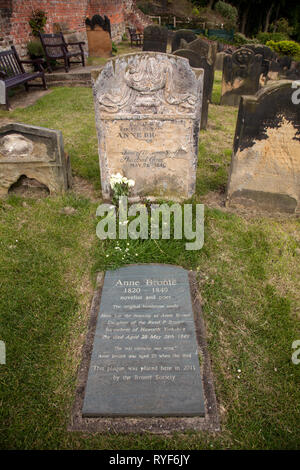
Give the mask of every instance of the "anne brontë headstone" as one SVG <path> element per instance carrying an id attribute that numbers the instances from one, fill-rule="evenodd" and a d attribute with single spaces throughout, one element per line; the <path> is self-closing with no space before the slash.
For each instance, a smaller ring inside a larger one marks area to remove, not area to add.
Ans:
<path id="1" fill-rule="evenodd" d="M 103 198 L 110 198 L 110 179 L 112 174 L 120 173 L 129 178 L 135 180 L 134 195 L 160 197 L 168 199 L 182 199 L 190 197 L 195 192 L 196 171 L 198 155 L 198 137 L 201 113 L 203 78 L 203 72 L 197 78 L 187 60 L 183 58 L 161 53 L 145 52 L 118 57 L 108 62 L 102 71 L 93 73 L 93 87 L 98 138 Z"/>
<path id="2" fill-rule="evenodd" d="M 105 276 L 92 353 L 82 413 L 84 417 L 105 416 L 204 416 L 205 412 L 202 382 L 198 356 L 198 349 L 195 331 L 194 317 L 187 271 L 179 267 L 164 265 L 132 265 L 113 271 L 108 271 Z"/>

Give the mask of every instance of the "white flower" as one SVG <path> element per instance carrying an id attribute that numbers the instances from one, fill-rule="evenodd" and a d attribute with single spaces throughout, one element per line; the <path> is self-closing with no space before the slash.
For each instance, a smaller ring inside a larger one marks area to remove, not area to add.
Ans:
<path id="1" fill-rule="evenodd" d="M 116 184 L 121 184 L 123 182 L 123 178 L 121 174 L 119 173 L 115 174 L 112 174 L 110 180 L 110 185 L 112 189 L 113 189 Z"/>
<path id="2" fill-rule="evenodd" d="M 131 187 L 135 186 L 135 181 L 131 179 L 129 179 L 128 182 L 128 186 Z"/>

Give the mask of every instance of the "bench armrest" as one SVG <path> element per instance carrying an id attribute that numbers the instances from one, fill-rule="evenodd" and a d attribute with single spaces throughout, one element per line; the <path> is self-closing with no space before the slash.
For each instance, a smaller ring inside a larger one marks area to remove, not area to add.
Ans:
<path id="1" fill-rule="evenodd" d="M 23 64 L 25 64 L 36 65 L 39 71 L 42 72 L 44 71 L 42 64 L 44 63 L 44 59 L 42 58 L 39 58 L 30 60 L 25 60 L 19 61 Z"/>
<path id="2" fill-rule="evenodd" d="M 65 44 L 63 43 L 59 43 L 61 44 L 55 44 L 51 45 L 53 44 L 48 44 L 43 47 L 46 49 L 51 47 L 52 48 L 58 47 L 61 48 L 61 47 L 65 47 Z"/>
<path id="3" fill-rule="evenodd" d="M 21 63 L 30 64 L 36 64 L 41 63 L 45 60 L 41 58 L 35 58 L 37 59 L 25 60 L 21 60 Z"/>
<path id="4" fill-rule="evenodd" d="M 67 43 L 68 46 L 75 45 L 83 45 L 86 43 L 84 41 L 81 41 L 77 42 L 73 42 Z"/>

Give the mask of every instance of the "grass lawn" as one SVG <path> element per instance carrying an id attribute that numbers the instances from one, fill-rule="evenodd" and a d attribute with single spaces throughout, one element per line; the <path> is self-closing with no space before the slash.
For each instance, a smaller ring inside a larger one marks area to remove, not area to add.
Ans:
<path id="1" fill-rule="evenodd" d="M 200 133 L 197 191 L 193 199 L 194 203 L 206 201 L 205 214 L 205 244 L 201 251 L 184 251 L 185 240 L 99 241 L 96 236 L 96 208 L 101 199 L 94 113 L 91 90 L 82 88 L 56 88 L 33 106 L 12 112 L 0 111 L 0 117 L 62 130 L 66 150 L 70 155 L 74 174 L 78 176 L 79 184 L 67 195 L 36 200 L 12 195 L 0 202 L 0 340 L 6 341 L 7 365 L 0 365 L 0 448 L 5 449 L 230 449 L 299 449 L 300 366 L 292 363 L 292 342 L 300 338 L 299 318 L 300 314 L 300 219 L 295 217 L 273 217 L 243 215 L 210 205 L 210 198 L 221 197 L 226 187 L 237 109 L 210 105 L 208 130 Z M 85 434 L 66 431 L 75 392 L 77 371 L 86 334 L 95 272 L 137 262 L 154 262 L 178 264 L 197 271 L 223 431 L 217 434 L 193 433 L 177 434 L 170 438 L 150 435 Z M 220 75 L 216 74 L 213 102 L 217 104 L 220 91 Z M 68 206 L 76 211 L 67 215 L 63 209 Z M 117 244 L 125 250 L 116 250 Z"/>

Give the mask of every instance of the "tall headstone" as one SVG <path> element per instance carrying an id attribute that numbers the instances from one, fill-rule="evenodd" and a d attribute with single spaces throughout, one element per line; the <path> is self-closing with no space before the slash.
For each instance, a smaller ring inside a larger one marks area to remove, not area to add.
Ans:
<path id="1" fill-rule="evenodd" d="M 99 149 L 102 189 L 104 199 L 110 198 L 110 176 L 119 172 L 127 177 L 135 180 L 134 195 L 160 197 L 177 200 L 188 198 L 194 193 L 198 152 L 198 137 L 201 114 L 203 79 L 202 73 L 197 78 L 186 59 L 167 54 L 150 52 L 142 52 L 118 57 L 108 62 L 102 71 L 93 71 L 92 76 Z"/>
<path id="2" fill-rule="evenodd" d="M 283 80 L 274 83 L 261 89 L 255 96 L 245 96 L 241 98 L 235 136 L 230 175 L 227 192 L 227 205 L 260 208 L 266 210 L 293 213 L 300 212 L 300 107 L 299 100 L 300 90 L 292 87 L 293 81 Z"/>
<path id="3" fill-rule="evenodd" d="M 256 54 L 250 49 L 242 46 L 231 55 L 227 54 L 224 58 L 223 63 L 223 73 L 221 97 L 221 105 L 227 105 L 236 106 L 239 104 L 240 96 L 243 95 L 255 94 L 258 90 L 260 85 L 260 79 L 262 67 L 262 54 Z"/>
<path id="4" fill-rule="evenodd" d="M 253 54 L 258 54 L 262 56 L 261 74 L 260 81 L 262 85 L 263 86 L 264 86 L 267 80 L 269 72 L 271 67 L 271 63 L 276 57 L 276 55 L 272 49 L 265 45 L 257 44 L 246 44 L 243 46 L 250 49 L 255 53 Z"/>
<path id="5" fill-rule="evenodd" d="M 87 18 L 85 22 L 86 23 L 89 54 L 90 56 L 99 57 L 105 57 L 107 58 L 112 56 L 112 49 L 111 30 L 110 19 L 105 15 L 103 19 L 100 15 L 94 15 L 91 19 Z"/>
<path id="6" fill-rule="evenodd" d="M 172 53 L 181 48 L 181 40 L 183 40 L 189 43 L 197 39 L 197 38 L 196 34 L 192 31 L 183 29 L 181 30 L 176 31 L 172 39 Z"/>
<path id="7" fill-rule="evenodd" d="M 215 70 L 222 71 L 223 69 L 223 64 L 224 56 L 227 54 L 224 52 L 218 52 L 216 55 Z"/>
<path id="8" fill-rule="evenodd" d="M 0 127 L 0 196 L 5 196 L 11 187 L 21 179 L 25 177 L 31 180 L 35 180 L 47 188 L 51 194 L 65 192 L 71 185 L 72 178 L 69 157 L 65 154 L 64 150 L 62 134 L 60 131 L 34 126 L 16 123 L 11 123 Z"/>
<path id="9" fill-rule="evenodd" d="M 168 30 L 166 27 L 162 27 L 155 25 L 150 25 L 144 28 L 143 51 L 148 51 L 161 52 L 165 53 L 167 49 L 168 35 Z"/>
<path id="10" fill-rule="evenodd" d="M 207 125 L 209 101 L 211 101 L 214 78 L 214 71 L 216 56 L 217 44 L 212 42 L 210 43 L 200 38 L 185 45 L 185 49 L 180 49 L 173 54 L 188 58 L 191 67 L 196 68 L 202 68 L 204 71 L 203 102 L 202 106 L 201 125 L 201 129 L 206 129 Z"/>
<path id="11" fill-rule="evenodd" d="M 83 417 L 118 416 L 205 416 L 204 392 L 199 361 L 194 316 L 188 272 L 180 267 L 156 264 L 126 266 L 114 271 L 108 271 L 105 276 L 92 353 L 82 412 Z"/>

